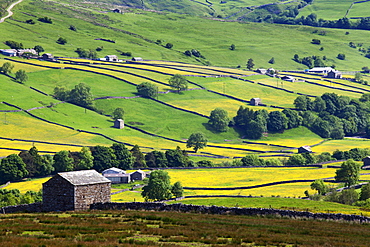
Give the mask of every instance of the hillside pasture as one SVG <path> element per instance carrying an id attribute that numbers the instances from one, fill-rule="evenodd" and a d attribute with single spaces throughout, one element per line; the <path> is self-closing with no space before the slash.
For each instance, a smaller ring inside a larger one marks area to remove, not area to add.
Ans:
<path id="1" fill-rule="evenodd" d="M 349 10 L 353 2 L 353 0 L 334 0 L 330 1 L 322 0 L 314 0 L 313 3 L 307 6 L 301 11 L 300 12 L 299 16 L 304 15 L 302 16 L 306 16 L 312 13 L 318 14 L 317 15 L 318 19 L 320 18 L 328 20 L 336 20 L 345 17 L 347 10 Z"/>

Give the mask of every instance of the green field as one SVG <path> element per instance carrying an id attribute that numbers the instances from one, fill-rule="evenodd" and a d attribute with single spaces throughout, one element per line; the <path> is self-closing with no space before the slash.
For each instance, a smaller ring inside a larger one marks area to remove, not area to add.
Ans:
<path id="1" fill-rule="evenodd" d="M 345 30 L 325 29 L 327 36 L 320 36 L 311 32 L 320 28 L 311 27 L 276 25 L 261 23 L 248 23 L 222 22 L 185 15 L 180 15 L 172 13 L 161 14 L 134 9 L 130 9 L 123 14 L 116 14 L 89 9 L 71 1 L 67 5 L 51 1 L 40 3 L 36 1 L 31 3 L 23 2 L 15 7 L 13 20 L 7 19 L 1 27 L 2 34 L 1 42 L 15 39 L 13 34 L 18 32 L 17 41 L 22 42 L 27 48 L 40 44 L 49 52 L 59 56 L 78 56 L 74 51 L 78 48 L 93 49 L 103 46 L 103 50 L 98 52 L 98 57 L 103 57 L 108 54 L 119 54 L 117 50 L 132 52 L 132 56 L 141 57 L 145 59 L 180 61 L 192 63 L 200 63 L 231 67 L 244 66 L 248 58 L 253 58 L 257 67 L 266 67 L 271 66 L 268 62 L 271 57 L 275 58 L 274 68 L 281 69 L 304 69 L 305 67 L 292 60 L 294 54 L 305 55 L 325 55 L 331 63 L 327 65 L 335 64 L 339 70 L 359 70 L 369 61 L 355 49 L 349 47 L 348 42 L 363 43 L 366 48 L 369 42 L 365 31 L 357 30 L 351 30 L 350 35 L 345 35 Z M 48 24 L 36 21 L 34 25 L 21 22 L 30 19 L 31 14 L 37 16 L 42 16 L 46 14 L 53 20 L 53 24 Z M 184 56 L 183 51 L 197 49 L 204 55 L 205 59 Z M 164 44 L 168 42 L 173 43 L 173 49 L 168 49 L 154 43 L 158 38 Z M 59 36 L 68 38 L 67 44 L 63 45 L 55 44 Z M 310 44 L 312 38 L 319 38 L 323 44 L 319 46 Z M 336 58 L 338 53 L 346 53 L 346 60 L 342 61 Z M 116 44 L 93 39 L 104 38 L 115 40 Z M 67 28 L 72 24 L 77 28 L 77 33 Z M 231 44 L 235 44 L 236 48 L 233 52 L 229 48 Z M 109 6 L 105 6 L 105 11 L 111 10 Z M 318 50 L 321 46 L 325 48 L 322 52 Z M 286 37 L 290 37 L 288 46 Z"/>

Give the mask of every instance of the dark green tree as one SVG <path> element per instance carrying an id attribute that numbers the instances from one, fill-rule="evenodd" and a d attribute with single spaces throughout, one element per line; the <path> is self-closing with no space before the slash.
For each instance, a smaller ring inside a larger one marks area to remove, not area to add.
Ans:
<path id="1" fill-rule="evenodd" d="M 26 70 L 21 70 L 23 69 L 16 71 L 15 75 L 16 81 L 21 82 L 19 83 L 23 83 L 28 80 L 28 77 L 25 71 Z"/>
<path id="2" fill-rule="evenodd" d="M 186 147 L 189 148 L 193 148 L 196 153 L 199 149 L 202 149 L 206 147 L 207 145 L 207 141 L 208 141 L 204 134 L 200 132 L 195 133 L 191 134 L 187 141 Z"/>
<path id="3" fill-rule="evenodd" d="M 325 195 L 328 191 L 329 189 L 327 185 L 325 185 L 324 181 L 322 179 L 318 179 L 316 180 L 310 185 L 312 190 L 317 190 L 317 192 L 321 195 Z"/>
<path id="4" fill-rule="evenodd" d="M 124 110 L 121 108 L 119 107 L 115 109 L 112 114 L 112 118 L 115 120 L 119 119 L 123 119 L 124 114 Z"/>
<path id="5" fill-rule="evenodd" d="M 286 116 L 287 120 L 287 127 L 288 129 L 295 128 L 299 127 L 302 123 L 302 118 L 297 112 L 290 109 L 285 109 L 281 112 Z"/>
<path id="6" fill-rule="evenodd" d="M 131 152 L 127 149 L 125 145 L 120 143 L 114 143 L 111 148 L 112 148 L 116 157 L 116 166 L 121 169 L 125 170 L 132 169 L 133 167 L 134 162 L 134 158 Z"/>
<path id="7" fill-rule="evenodd" d="M 275 63 L 275 60 L 273 56 L 268 62 L 268 63 L 273 64 Z"/>
<path id="8" fill-rule="evenodd" d="M 79 83 L 81 84 L 76 85 L 74 89 L 71 90 L 69 94 L 68 101 L 80 106 L 92 109 L 94 108 L 93 103 L 93 97 L 91 92 L 91 88 L 85 84 L 83 83 Z"/>
<path id="9" fill-rule="evenodd" d="M 138 145 L 136 145 L 130 150 L 134 159 L 133 167 L 136 168 L 143 168 L 147 167 L 145 162 L 145 158 Z"/>
<path id="10" fill-rule="evenodd" d="M 74 169 L 74 165 L 73 163 L 74 161 L 72 157 L 70 157 L 69 151 L 61 150 L 63 151 L 57 152 L 54 156 L 54 166 L 55 172 L 66 172 L 71 171 Z"/>
<path id="11" fill-rule="evenodd" d="M 228 126 L 229 122 L 228 114 L 225 110 L 220 108 L 217 108 L 210 113 L 210 118 L 208 122 L 209 125 L 212 126 L 213 129 L 219 132 L 225 132 L 228 130 Z"/>
<path id="12" fill-rule="evenodd" d="M 339 202 L 343 204 L 352 205 L 359 200 L 359 196 L 358 192 L 354 189 L 344 189 L 339 195 Z"/>
<path id="13" fill-rule="evenodd" d="M 265 164 L 264 160 L 260 158 L 257 155 L 253 154 L 249 154 L 251 155 L 247 155 L 241 159 L 242 165 L 245 166 L 264 166 Z"/>
<path id="14" fill-rule="evenodd" d="M 187 79 L 183 76 L 178 74 L 176 74 L 170 78 L 169 81 L 170 86 L 174 88 L 179 92 L 182 90 L 183 90 L 187 89 L 188 85 Z"/>
<path id="15" fill-rule="evenodd" d="M 141 194 L 145 200 L 146 201 L 157 201 L 170 199 L 172 196 L 171 189 L 172 187 L 170 183 L 170 177 L 166 171 L 160 170 L 155 170 L 157 171 L 153 171 L 150 175 L 149 180 L 147 185 L 143 187 L 143 190 Z"/>
<path id="16" fill-rule="evenodd" d="M 40 45 L 36 45 L 34 48 L 34 49 L 38 54 L 39 56 L 41 52 L 44 52 L 44 48 Z"/>
<path id="17" fill-rule="evenodd" d="M 171 193 L 177 198 L 179 198 L 183 196 L 183 185 L 182 187 L 181 182 L 177 181 L 179 182 L 175 182 L 171 189 Z"/>
<path id="18" fill-rule="evenodd" d="M 168 164 L 168 167 L 187 167 L 189 163 L 188 157 L 186 152 L 180 149 L 180 147 L 178 147 L 174 150 L 167 150 L 165 153 Z"/>
<path id="19" fill-rule="evenodd" d="M 277 111 L 273 111 L 269 113 L 269 115 L 267 123 L 267 127 L 269 131 L 275 131 L 273 132 L 281 131 L 285 130 L 287 127 L 287 119 L 283 112 Z"/>
<path id="20" fill-rule="evenodd" d="M 138 94 L 139 94 L 144 97 L 153 98 L 157 95 L 158 91 L 158 87 L 155 85 L 149 82 L 144 82 L 138 85 L 137 84 L 137 88 Z"/>
<path id="21" fill-rule="evenodd" d="M 253 59 L 251 58 L 249 58 L 247 62 L 246 66 L 248 70 L 252 70 L 255 64 L 254 63 Z"/>
<path id="22" fill-rule="evenodd" d="M 290 156 L 287 162 L 287 166 L 301 166 L 305 165 L 306 160 L 305 159 L 301 154 L 295 154 L 291 156 Z"/>
<path id="23" fill-rule="evenodd" d="M 154 151 L 147 153 L 145 156 L 146 165 L 149 167 L 167 167 L 168 163 L 167 164 L 167 159 L 164 153 L 160 151 Z"/>
<path id="24" fill-rule="evenodd" d="M 255 139 L 255 140 L 259 139 L 263 136 L 263 132 L 265 132 L 265 128 L 261 122 L 257 121 L 251 120 L 248 124 L 246 128 L 246 137 L 250 139 Z"/>
<path id="25" fill-rule="evenodd" d="M 350 159 L 342 163 L 341 168 L 336 171 L 336 173 L 335 180 L 339 182 L 344 182 L 347 187 L 357 184 L 359 179 L 360 165 L 356 163 L 353 159 Z"/>
<path id="26" fill-rule="evenodd" d="M 62 37 L 59 37 L 57 41 L 55 42 L 62 45 L 63 45 L 67 43 L 67 39 Z"/>
<path id="27" fill-rule="evenodd" d="M 98 172 L 102 172 L 103 170 L 108 169 L 115 166 L 116 164 L 116 157 L 113 151 L 110 147 L 108 147 L 97 145 L 98 146 L 90 147 L 90 149 L 92 154 L 94 158 L 93 163 L 93 169 L 97 170 Z"/>
<path id="28" fill-rule="evenodd" d="M 7 183 L 5 182 L 12 181 L 19 181 L 28 175 L 28 171 L 26 169 L 26 165 L 23 161 L 19 156 L 15 154 L 12 154 L 8 156 L 2 159 L 1 158 L 0 167 L 0 184 Z"/>
<path id="29" fill-rule="evenodd" d="M 235 50 L 235 48 L 236 48 L 234 44 L 231 44 L 229 49 L 231 50 Z"/>
<path id="30" fill-rule="evenodd" d="M 94 164 L 93 162 L 94 158 L 92 155 L 91 150 L 87 147 L 82 147 L 81 151 L 78 154 L 78 159 L 76 163 L 75 164 L 74 170 L 87 170 L 92 168 Z"/>
<path id="31" fill-rule="evenodd" d="M 364 185 L 361 187 L 360 197 L 360 200 L 366 200 L 370 198 L 370 183 L 368 183 Z"/>
<path id="32" fill-rule="evenodd" d="M 170 49 L 174 46 L 173 45 L 172 43 L 166 43 L 165 48 Z"/>

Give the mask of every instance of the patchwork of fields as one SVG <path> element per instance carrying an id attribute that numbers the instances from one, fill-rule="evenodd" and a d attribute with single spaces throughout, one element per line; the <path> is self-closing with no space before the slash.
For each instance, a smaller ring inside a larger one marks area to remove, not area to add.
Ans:
<path id="1" fill-rule="evenodd" d="M 15 65 L 14 70 L 25 69 L 30 79 L 24 84 L 18 84 L 8 77 L 0 76 L 2 86 L 1 97 L 4 103 L 0 105 L 2 117 L 0 135 L 2 139 L 0 152 L 2 156 L 21 150 L 27 150 L 34 144 L 42 152 L 51 153 L 66 149 L 74 151 L 84 146 L 111 144 L 113 140 L 122 142 L 129 146 L 138 144 L 144 152 L 155 149 L 164 150 L 178 147 L 185 148 L 186 140 L 190 134 L 199 131 L 205 133 L 210 144 L 198 154 L 205 158 L 216 158 L 220 161 L 231 158 L 240 157 L 253 153 L 266 157 L 272 155 L 286 156 L 300 146 L 319 144 L 323 139 L 302 127 L 285 131 L 281 134 L 270 134 L 253 143 L 243 143 L 243 136 L 232 129 L 223 133 L 215 133 L 207 127 L 209 112 L 218 107 L 224 108 L 232 119 L 240 106 L 246 106 L 256 110 L 261 109 L 272 110 L 288 108 L 294 108 L 293 101 L 300 94 L 319 96 L 325 91 L 356 98 L 369 91 L 370 86 L 358 84 L 344 80 L 323 81 L 319 75 L 309 75 L 302 73 L 285 73 L 304 80 L 292 83 L 243 70 L 160 61 L 151 61 L 118 63 L 100 62 L 89 60 L 61 58 L 59 63 L 34 60 L 3 58 L 0 63 L 9 62 Z M 91 91 L 96 99 L 95 104 L 101 114 L 67 103 L 59 102 L 51 97 L 54 87 L 72 88 L 79 83 L 84 83 L 91 87 Z M 365 140 L 357 141 L 346 139 L 342 140 L 329 140 L 322 144 L 315 146 L 314 151 L 318 152 L 335 151 L 340 145 L 342 150 L 360 146 L 365 148 L 369 142 Z M 155 100 L 138 97 L 136 93 L 136 86 L 145 81 L 151 82 L 158 86 L 160 93 Z M 189 89 L 180 93 L 172 92 L 167 80 L 174 74 L 181 74 L 186 76 L 189 82 Z M 122 130 L 112 128 L 113 123 L 109 116 L 118 107 L 124 108 L 126 127 Z M 249 99 L 259 96 L 266 106 L 250 106 Z M 287 152 L 274 145 L 280 145 L 294 148 Z"/>

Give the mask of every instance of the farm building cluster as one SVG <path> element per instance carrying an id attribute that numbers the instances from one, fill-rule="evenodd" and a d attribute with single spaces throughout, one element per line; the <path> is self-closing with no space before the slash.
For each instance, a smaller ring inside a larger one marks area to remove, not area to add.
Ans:
<path id="1" fill-rule="evenodd" d="M 94 170 L 87 170 L 67 172 L 62 172 L 55 175 L 42 185 L 43 197 L 43 211 L 59 211 L 82 210 L 90 209 L 90 205 L 97 203 L 103 203 L 110 202 L 111 188 L 111 183 L 128 183 L 132 181 L 143 180 L 147 175 L 144 171 L 138 170 L 129 174 L 118 168 L 113 167 L 104 171 L 103 170 L 103 175 Z"/>

